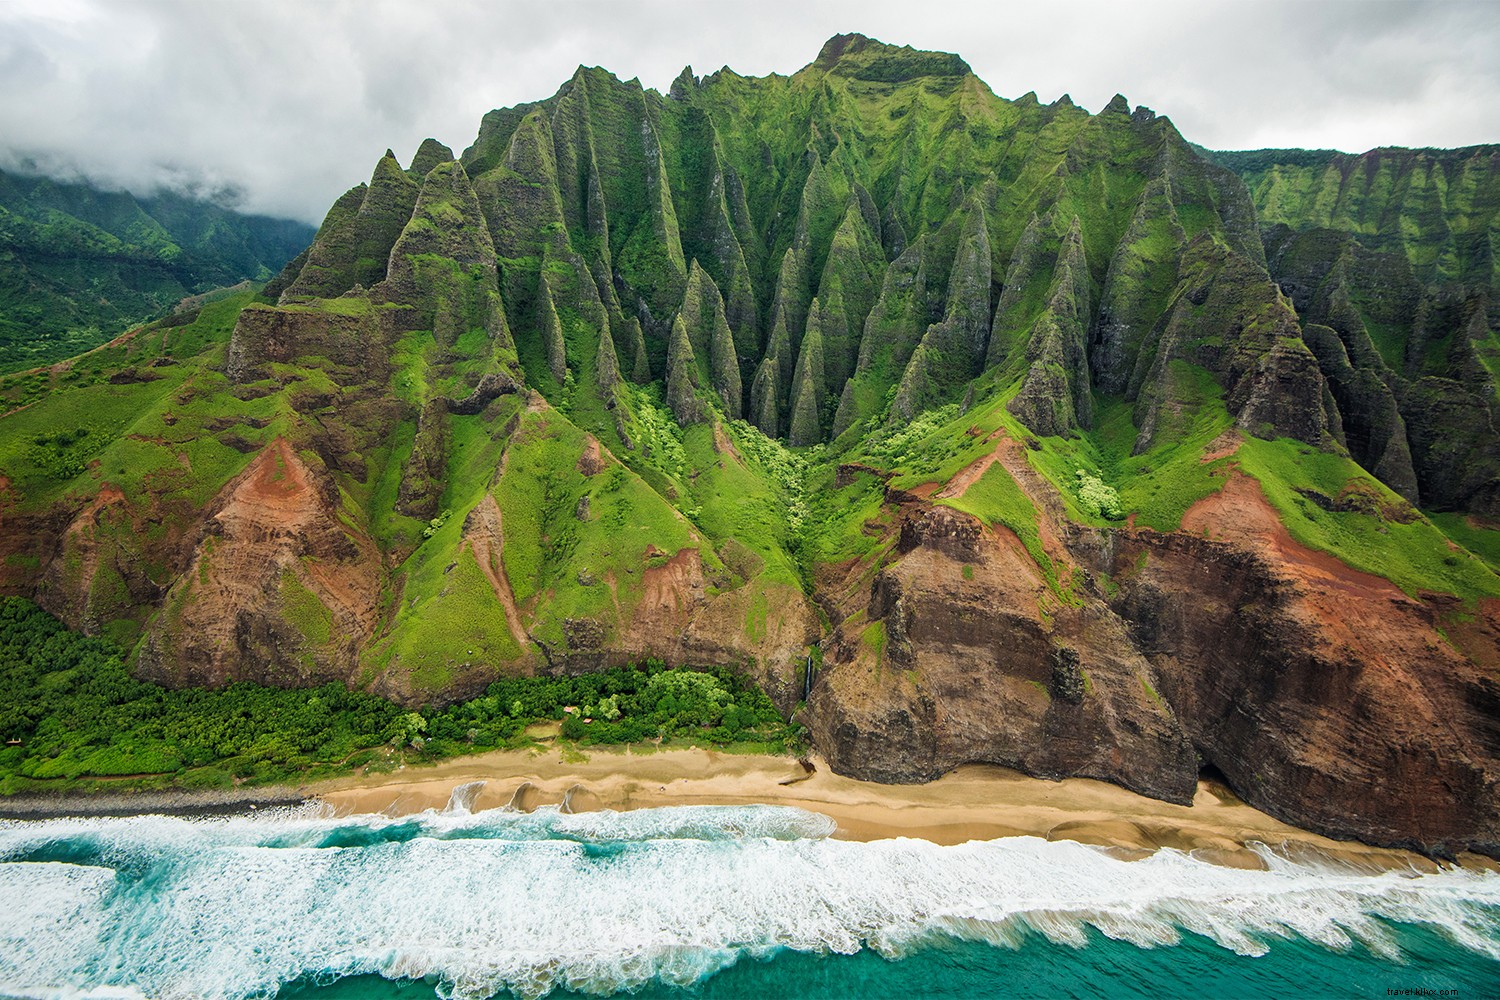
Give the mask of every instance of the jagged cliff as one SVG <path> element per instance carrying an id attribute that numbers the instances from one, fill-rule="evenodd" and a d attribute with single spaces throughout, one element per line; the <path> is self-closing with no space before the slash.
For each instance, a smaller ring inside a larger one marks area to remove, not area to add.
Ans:
<path id="1" fill-rule="evenodd" d="M 406 168 L 391 154 L 332 207 L 310 248 L 258 294 L 211 305 L 185 327 L 148 326 L 41 379 L 0 381 L 0 581 L 83 627 L 134 645 L 136 670 L 171 684 L 216 684 L 241 676 L 297 685 L 338 678 L 415 704 L 467 696 L 501 674 L 589 670 L 646 656 L 741 665 L 802 721 L 835 769 L 885 781 L 923 781 L 967 760 L 996 762 L 1048 777 L 1088 775 L 1173 801 L 1189 801 L 1201 767 L 1216 767 L 1249 802 L 1315 829 L 1434 850 L 1500 850 L 1500 660 L 1496 537 L 1476 515 L 1489 506 L 1490 314 L 1440 281 L 1471 281 L 1472 254 L 1457 271 L 1420 271 L 1410 254 L 1312 219 L 1274 220 L 1261 189 L 1191 148 L 1167 119 L 1117 98 L 1101 111 L 994 96 L 960 59 L 843 35 L 792 77 L 683 73 L 664 95 L 583 67 L 551 99 L 489 113 L 461 156 L 429 139 Z"/>
<path id="2" fill-rule="evenodd" d="M 1243 176 L 1256 199 L 1271 273 L 1294 302 L 1340 410 L 1352 457 L 1414 503 L 1440 510 L 1465 510 L 1493 516 L 1500 512 L 1500 427 L 1493 368 L 1500 353 L 1500 173 L 1500 146 L 1481 146 L 1454 150 L 1375 149 L 1360 156 L 1284 149 L 1212 155 Z"/>

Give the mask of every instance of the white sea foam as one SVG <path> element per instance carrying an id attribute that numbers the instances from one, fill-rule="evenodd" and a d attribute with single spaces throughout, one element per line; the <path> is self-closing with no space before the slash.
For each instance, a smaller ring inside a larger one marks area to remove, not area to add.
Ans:
<path id="1" fill-rule="evenodd" d="M 693 807 L 613 813 L 434 812 L 410 818 L 334 818 L 293 810 L 251 819 L 81 819 L 0 825 L 0 991 L 47 996 L 115 989 L 162 997 L 245 997 L 304 976 L 374 973 L 394 978 L 437 977 L 453 997 L 486 997 L 504 988 L 535 996 L 559 986 L 604 994 L 652 981 L 689 984 L 740 959 L 782 948 L 851 954 L 865 946 L 894 957 L 942 935 L 1014 947 L 1031 930 L 1062 944 L 1084 945 L 1087 927 L 1143 947 L 1172 945 L 1190 931 L 1242 954 L 1260 954 L 1274 938 L 1296 935 L 1338 950 L 1358 944 L 1391 956 L 1396 947 L 1382 921 L 1432 926 L 1472 952 L 1500 962 L 1500 875 L 1469 872 L 1361 874 L 1292 863 L 1267 851 L 1268 872 L 1216 867 L 1170 849 L 1127 863 L 1080 844 L 1019 837 L 947 847 L 907 839 L 860 843 L 832 840 L 827 818 L 783 807 Z"/>

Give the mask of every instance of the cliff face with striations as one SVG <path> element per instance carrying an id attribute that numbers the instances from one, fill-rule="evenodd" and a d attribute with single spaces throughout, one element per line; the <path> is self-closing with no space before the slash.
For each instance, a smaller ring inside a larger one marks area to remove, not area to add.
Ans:
<path id="1" fill-rule="evenodd" d="M 839 771 L 882 781 L 922 781 L 973 760 L 1046 776 L 1088 775 L 1171 801 L 1189 801 L 1201 767 L 1214 766 L 1249 802 L 1314 829 L 1434 850 L 1500 850 L 1499 538 L 1489 528 L 1493 333 L 1477 209 L 1500 198 L 1489 174 L 1449 165 L 1441 211 L 1403 187 L 1415 217 L 1446 219 L 1453 249 L 1432 254 L 1368 224 L 1384 207 L 1310 215 L 1283 191 L 1304 188 L 1200 156 L 1166 119 L 1117 98 L 1101 111 L 997 97 L 957 58 L 846 35 L 792 77 L 684 72 L 664 95 L 583 67 L 550 99 L 489 113 L 461 156 L 429 139 L 406 168 L 391 154 L 333 206 L 309 249 L 261 291 L 209 305 L 192 324 L 145 327 L 44 377 L 0 380 L 0 585 L 136 648 L 136 670 L 170 684 L 349 682 L 417 704 L 472 695 L 500 675 L 593 670 L 641 658 L 738 664 L 765 686 Z"/>
<path id="2" fill-rule="evenodd" d="M 1246 179 L 1259 211 L 1271 274 L 1293 300 L 1342 413 L 1352 456 L 1395 490 L 1429 508 L 1500 514 L 1500 435 L 1493 368 L 1500 355 L 1500 257 L 1500 146 L 1482 146 L 1453 150 L 1376 149 L 1361 155 L 1270 150 L 1212 155 Z"/>

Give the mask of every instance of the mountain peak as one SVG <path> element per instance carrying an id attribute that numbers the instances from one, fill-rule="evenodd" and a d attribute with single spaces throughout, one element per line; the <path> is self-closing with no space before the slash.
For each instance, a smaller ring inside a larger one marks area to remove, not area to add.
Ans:
<path id="1" fill-rule="evenodd" d="M 872 41 L 868 36 L 855 32 L 833 35 L 824 43 L 814 64 L 820 68 L 831 69 L 847 51 L 851 54 L 861 51 Z"/>
<path id="2" fill-rule="evenodd" d="M 971 73 L 969 65 L 959 56 L 952 53 L 920 50 L 907 46 L 894 46 L 855 32 L 833 35 L 824 45 L 813 64 L 814 68 L 837 75 L 876 82 L 897 83 L 930 76 L 962 76 Z"/>

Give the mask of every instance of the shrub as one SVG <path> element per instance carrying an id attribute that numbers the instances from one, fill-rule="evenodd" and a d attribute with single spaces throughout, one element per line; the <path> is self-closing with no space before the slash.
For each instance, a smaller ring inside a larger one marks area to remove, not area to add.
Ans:
<path id="1" fill-rule="evenodd" d="M 1079 500 L 1084 509 L 1095 516 L 1110 520 L 1117 520 L 1124 517 L 1117 491 L 1097 477 L 1089 474 L 1083 468 L 1076 471 Z"/>

